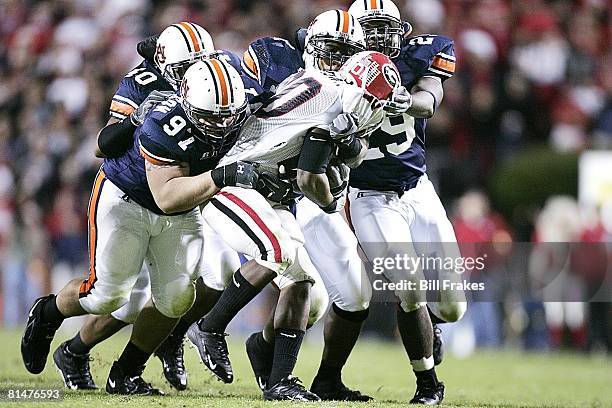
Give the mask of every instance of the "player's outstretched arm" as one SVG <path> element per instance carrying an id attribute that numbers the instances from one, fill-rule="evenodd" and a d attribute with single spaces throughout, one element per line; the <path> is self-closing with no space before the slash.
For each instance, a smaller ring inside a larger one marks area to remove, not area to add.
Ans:
<path id="1" fill-rule="evenodd" d="M 189 210 L 207 201 L 222 188 L 226 186 L 237 186 L 247 188 L 255 188 L 258 177 L 255 165 L 243 162 L 232 163 L 195 176 L 189 176 L 189 166 L 179 164 L 173 165 L 159 165 L 146 161 L 146 171 L 148 184 L 157 205 L 165 214 L 170 214 Z"/>
<path id="2" fill-rule="evenodd" d="M 412 103 L 407 112 L 410 115 L 417 118 L 432 118 L 444 95 L 442 81 L 437 77 L 427 76 L 421 78 L 411 90 L 412 98 Z"/>

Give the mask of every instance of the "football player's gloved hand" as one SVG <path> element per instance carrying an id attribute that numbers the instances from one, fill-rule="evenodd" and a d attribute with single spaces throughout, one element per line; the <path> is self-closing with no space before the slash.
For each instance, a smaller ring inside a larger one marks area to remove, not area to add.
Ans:
<path id="1" fill-rule="evenodd" d="M 392 95 L 389 100 L 383 101 L 383 108 L 386 113 L 390 116 L 398 116 L 408 111 L 412 105 L 412 96 L 404 86 L 400 86 L 399 88 L 395 89 Z"/>
<path id="2" fill-rule="evenodd" d="M 130 120 L 134 126 L 138 126 L 142 124 L 147 113 L 151 108 L 160 102 L 165 100 L 174 93 L 170 91 L 161 91 L 153 90 L 147 97 L 130 116 Z"/>
<path id="3" fill-rule="evenodd" d="M 240 161 L 239 161 L 211 170 L 211 176 L 215 184 L 220 188 L 228 186 L 233 186 L 251 189 L 255 189 L 257 186 L 259 175 L 257 168 L 259 164 Z"/>
<path id="4" fill-rule="evenodd" d="M 340 199 L 333 198 L 335 199 L 328 205 L 324 207 L 320 207 L 321 210 L 329 214 L 334 214 L 332 213 L 340 212 L 344 207 L 344 206 L 346 199 L 346 195 L 345 195 Z"/>
<path id="5" fill-rule="evenodd" d="M 334 119 L 330 127 L 330 136 L 333 141 L 339 144 L 346 145 L 350 145 L 353 140 L 358 129 L 358 118 L 352 113 L 342 113 Z"/>
<path id="6" fill-rule="evenodd" d="M 293 190 L 290 182 L 282 180 L 269 173 L 263 172 L 265 173 L 260 174 L 257 184 L 256 190 L 265 197 L 270 200 L 275 202 L 282 203 L 292 197 Z"/>
<path id="7" fill-rule="evenodd" d="M 154 62 L 154 57 L 159 36 L 159 34 L 152 36 L 147 38 L 141 41 L 137 44 L 137 51 L 139 55 L 150 62 Z"/>

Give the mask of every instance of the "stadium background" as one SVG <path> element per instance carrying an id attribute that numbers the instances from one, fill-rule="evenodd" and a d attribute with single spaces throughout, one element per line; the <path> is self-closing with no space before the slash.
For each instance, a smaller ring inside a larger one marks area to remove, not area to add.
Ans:
<path id="1" fill-rule="evenodd" d="M 604 184 L 600 195 L 579 195 L 579 162 L 584 151 L 612 148 L 612 18 L 610 1 L 398 0 L 404 18 L 413 24 L 415 33 L 439 33 L 455 38 L 458 61 L 457 75 L 445 84 L 445 99 L 428 126 L 428 170 L 454 223 L 459 240 L 489 242 L 556 240 L 562 241 L 609 242 L 612 231 L 611 189 Z M 216 46 L 242 54 L 252 39 L 268 35 L 292 38 L 295 28 L 306 25 L 318 13 L 331 8 L 347 8 L 350 1 L 250 0 L 221 1 L 73 0 L 47 2 L 3 0 L 0 9 L 0 327 L 21 329 L 29 306 L 37 296 L 59 289 L 70 277 L 81 275 L 87 270 L 86 206 L 93 178 L 100 163 L 93 155 L 96 134 L 106 121 L 110 98 L 121 78 L 138 62 L 136 42 L 174 22 L 191 19 L 211 32 Z M 577 351 L 611 351 L 610 303 L 572 303 L 551 305 L 524 301 L 510 293 L 495 302 L 475 304 L 462 322 L 446 330 L 451 351 L 464 355 L 483 347 L 540 350 L 563 348 Z M 237 331 L 258 327 L 266 312 L 266 299 L 261 299 L 232 326 Z M 611 263 L 605 258 L 574 267 L 576 280 L 586 282 L 595 275 L 603 277 Z M 367 334 L 393 338 L 392 323 L 369 324 Z M 598 168 L 595 175 L 612 174 L 612 169 Z"/>

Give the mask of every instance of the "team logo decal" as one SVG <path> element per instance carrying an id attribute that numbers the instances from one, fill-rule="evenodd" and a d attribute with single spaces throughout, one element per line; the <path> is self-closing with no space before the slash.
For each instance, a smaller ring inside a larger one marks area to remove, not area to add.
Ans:
<path id="1" fill-rule="evenodd" d="M 387 64 L 383 66 L 383 74 L 388 83 L 394 88 L 398 87 L 400 85 L 401 81 L 398 75 L 397 70 L 388 64 Z"/>
<path id="2" fill-rule="evenodd" d="M 165 63 L 166 59 L 165 54 L 165 46 L 164 46 L 160 44 L 158 46 L 157 44 L 155 55 L 155 60 L 158 64 L 162 64 Z"/>

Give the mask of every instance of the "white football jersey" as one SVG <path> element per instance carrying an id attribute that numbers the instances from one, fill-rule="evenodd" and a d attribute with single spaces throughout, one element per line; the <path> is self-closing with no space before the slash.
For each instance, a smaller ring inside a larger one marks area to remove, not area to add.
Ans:
<path id="1" fill-rule="evenodd" d="M 321 128 L 327 130 L 334 119 L 342 113 L 352 112 L 357 115 L 361 133 L 371 133 L 380 125 L 384 116 L 380 103 L 374 98 L 365 94 L 362 89 L 348 84 L 334 73 L 327 73 L 314 69 L 305 69 L 289 77 L 280 84 L 275 95 L 268 104 L 247 119 L 241 130 L 236 143 L 220 161 L 219 167 L 239 160 L 260 163 L 262 168 L 275 174 L 279 164 L 286 160 L 299 156 L 305 135 L 311 128 Z"/>

